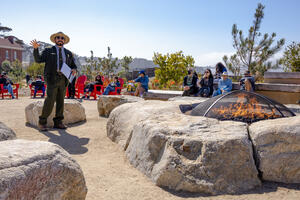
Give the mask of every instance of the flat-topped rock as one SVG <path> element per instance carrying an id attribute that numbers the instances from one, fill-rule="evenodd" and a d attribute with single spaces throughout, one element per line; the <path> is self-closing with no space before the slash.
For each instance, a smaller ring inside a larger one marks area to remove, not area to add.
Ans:
<path id="1" fill-rule="evenodd" d="M 16 135 L 14 131 L 5 125 L 4 123 L 0 122 L 0 141 L 2 141 L 16 139 Z"/>
<path id="2" fill-rule="evenodd" d="M 71 158 L 69 154 L 59 146 L 49 142 L 18 140 L 1 141 L 0 158 L 0 199 L 28 199 L 32 200 L 36 199 L 75 200 L 84 200 L 87 193 L 87 189 L 82 170 L 75 160 Z"/>
<path id="3" fill-rule="evenodd" d="M 170 189 L 211 194 L 219 194 L 226 193 L 233 194 L 243 192 L 251 189 L 261 184 L 258 175 L 253 156 L 251 141 L 248 138 L 247 125 L 243 123 L 237 122 L 225 121 L 221 122 L 217 120 L 203 117 L 188 116 L 181 113 L 178 107 L 183 101 L 146 101 L 132 104 L 124 104 L 112 111 L 107 124 L 107 133 L 109 138 L 123 147 L 130 162 L 134 166 L 153 180 L 157 185 L 170 188 Z"/>
<path id="4" fill-rule="evenodd" d="M 81 103 L 75 100 L 65 100 L 64 103 L 64 121 L 63 119 L 64 124 L 70 124 L 85 121 L 86 119 L 85 110 Z M 39 101 L 34 102 L 29 104 L 25 109 L 26 122 L 34 126 L 38 126 L 39 116 L 41 115 L 44 101 L 39 100 Z M 52 119 L 56 116 L 55 115 L 56 103 L 50 116 L 48 117 L 47 122 L 47 126 L 51 128 L 54 124 Z"/>
<path id="5" fill-rule="evenodd" d="M 295 117 L 283 118 L 271 120 L 266 120 L 257 122 L 250 125 L 249 130 L 250 136 L 252 140 L 254 147 L 257 159 L 258 167 L 262 173 L 262 177 L 264 180 L 280 182 L 287 183 L 300 183 L 300 115 Z"/>
<path id="6" fill-rule="evenodd" d="M 142 96 L 146 99 L 150 99 L 163 100 L 168 100 L 168 99 L 173 97 L 180 96 L 182 95 L 183 91 L 167 90 L 148 90 L 148 92 L 147 92 Z"/>
<path id="7" fill-rule="evenodd" d="M 125 103 L 131 103 L 135 102 L 144 101 L 144 99 L 139 97 L 127 95 L 101 95 L 99 98 L 98 103 L 97 103 L 99 115 L 104 117 L 108 117 L 113 109 L 120 105 L 124 104 Z"/>

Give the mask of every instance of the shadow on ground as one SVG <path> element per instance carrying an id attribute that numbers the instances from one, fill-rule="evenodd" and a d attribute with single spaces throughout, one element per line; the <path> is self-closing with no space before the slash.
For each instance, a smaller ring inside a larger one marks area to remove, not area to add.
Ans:
<path id="1" fill-rule="evenodd" d="M 83 145 L 87 145 L 88 144 L 90 139 L 88 138 L 80 138 L 69 133 L 68 133 L 67 129 L 50 129 L 47 131 L 38 131 L 48 137 L 49 139 L 48 141 L 56 144 L 60 146 L 68 152 L 68 153 L 73 154 L 83 154 L 87 152 L 89 150 Z M 68 126 L 71 127 L 77 126 L 84 123 L 86 122 L 80 122 L 82 123 L 78 123 L 70 125 Z M 31 124 L 26 124 L 26 125 L 31 127 L 37 129 L 36 127 L 29 125 Z M 59 133 L 57 134 L 51 133 L 53 132 L 51 131 L 56 131 Z"/>
<path id="2" fill-rule="evenodd" d="M 262 186 L 246 192 L 238 194 L 232 195 L 233 196 L 237 196 L 245 194 L 261 194 L 274 192 L 278 190 L 278 188 L 285 188 L 295 190 L 300 190 L 300 184 L 291 184 L 279 183 L 275 182 L 263 181 L 262 184 Z M 180 191 L 176 191 L 163 187 L 162 188 L 162 189 L 172 194 L 173 195 L 180 197 L 191 198 L 208 197 L 215 196 L 213 195 L 206 194 L 200 193 L 196 193 Z"/>

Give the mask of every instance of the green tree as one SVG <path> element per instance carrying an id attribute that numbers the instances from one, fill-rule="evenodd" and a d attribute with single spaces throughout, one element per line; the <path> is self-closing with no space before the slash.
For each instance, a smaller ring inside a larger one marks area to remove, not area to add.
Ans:
<path id="1" fill-rule="evenodd" d="M 110 47 L 108 47 L 108 52 L 107 57 L 99 58 L 99 61 L 101 66 L 102 72 L 106 75 L 108 75 L 114 72 L 120 67 L 120 63 L 117 61 L 119 61 L 117 57 L 116 58 L 112 58 L 112 53 L 110 51 Z"/>
<path id="2" fill-rule="evenodd" d="M 127 57 L 129 56 L 124 56 L 120 63 L 120 64 L 123 69 L 119 74 L 121 76 L 126 76 L 124 75 L 128 74 L 129 70 L 129 64 L 132 63 L 133 60 L 131 56 Z"/>
<path id="3" fill-rule="evenodd" d="M 31 76 L 36 77 L 38 75 L 43 75 L 44 73 L 44 68 L 45 64 L 43 63 L 37 63 L 35 62 L 31 64 L 26 70 L 27 74 L 29 74 Z"/>
<path id="4" fill-rule="evenodd" d="M 11 70 L 11 64 L 8 60 L 4 60 L 1 64 L 0 68 L 0 72 L 4 71 L 5 72 L 10 72 Z"/>
<path id="5" fill-rule="evenodd" d="M 106 75 L 108 75 L 118 69 L 120 65 L 118 58 L 112 58 L 112 54 L 110 53 L 110 49 L 108 46 L 108 52 L 107 57 L 99 58 L 94 57 L 93 52 L 92 50 L 91 53 L 91 57 L 87 59 L 86 60 L 87 64 L 82 66 L 81 72 L 86 75 L 89 80 L 91 80 L 98 74 L 102 73 Z"/>
<path id="6" fill-rule="evenodd" d="M 286 71 L 295 72 L 300 72 L 300 43 L 292 42 L 293 43 L 288 46 L 287 47 L 284 52 L 283 58 L 280 59 L 280 64 L 284 66 L 284 70 Z"/>
<path id="7" fill-rule="evenodd" d="M 124 69 L 125 73 L 128 73 L 129 69 L 129 64 L 132 63 L 133 60 L 131 56 L 127 57 L 129 56 L 124 56 L 122 60 L 121 61 L 121 67 Z"/>
<path id="8" fill-rule="evenodd" d="M 227 66 L 230 70 L 230 64 L 232 69 L 237 69 L 241 67 L 245 67 L 253 74 L 258 71 L 263 75 L 265 71 L 269 69 L 278 67 L 278 64 L 272 64 L 272 62 L 268 61 L 273 55 L 279 51 L 286 41 L 283 39 L 278 40 L 276 44 L 272 46 L 273 42 L 275 41 L 276 33 L 273 33 L 270 35 L 266 33 L 262 35 L 260 32 L 261 23 L 264 16 L 263 10 L 266 7 L 259 3 L 255 13 L 254 18 L 253 25 L 249 28 L 247 37 L 244 36 L 242 30 L 238 29 L 236 24 L 233 25 L 232 30 L 233 42 L 233 46 L 237 52 L 229 59 L 224 56 L 222 60 L 227 61 Z"/>
<path id="9" fill-rule="evenodd" d="M 161 87 L 167 87 L 168 82 L 173 81 L 178 85 L 181 84 L 184 77 L 187 73 L 187 70 L 194 67 L 194 62 L 195 64 L 194 58 L 191 56 L 186 56 L 180 51 L 175 53 L 163 55 L 159 53 L 154 53 L 154 55 L 153 60 L 154 64 L 159 65 L 159 68 L 155 69 L 155 78 L 158 80 Z"/>
<path id="10" fill-rule="evenodd" d="M 228 61 L 228 57 L 225 55 L 223 58 L 223 60 L 228 69 L 233 73 L 235 77 L 240 76 L 241 64 L 239 59 L 236 54 L 232 55 L 229 59 Z"/>
<path id="11" fill-rule="evenodd" d="M 13 82 L 19 82 L 17 83 L 21 82 L 21 80 L 25 78 L 25 73 L 22 67 L 22 64 L 18 59 L 16 60 L 15 61 L 11 63 L 11 77 Z"/>
<path id="12" fill-rule="evenodd" d="M 93 80 L 93 79 L 96 75 L 100 73 L 101 69 L 101 64 L 99 60 L 99 58 L 95 58 L 93 55 L 93 51 L 91 51 L 91 57 L 86 59 L 87 64 L 82 66 L 81 71 L 82 73 L 86 75 L 88 80 Z"/>
<path id="13" fill-rule="evenodd" d="M 118 58 L 116 57 L 117 58 L 113 58 L 107 57 L 109 58 L 104 57 L 103 58 L 99 58 L 100 63 L 102 71 L 105 75 L 108 75 L 114 72 L 115 72 L 115 70 L 119 68 L 120 64 L 119 62 L 118 64 Z"/>

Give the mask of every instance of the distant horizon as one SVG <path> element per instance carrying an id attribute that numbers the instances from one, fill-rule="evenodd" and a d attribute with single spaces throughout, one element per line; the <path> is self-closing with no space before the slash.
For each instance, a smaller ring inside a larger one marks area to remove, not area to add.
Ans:
<path id="1" fill-rule="evenodd" d="M 300 5 L 300 1 L 294 0 L 288 0 L 284 1 L 278 0 L 269 1 L 265 0 L 248 0 L 238 1 L 234 0 L 220 1 L 191 0 L 187 1 L 175 0 L 154 0 L 150 2 L 145 0 L 130 0 L 126 1 L 118 0 L 107 1 L 101 0 L 88 0 L 84 1 L 78 0 L 67 0 L 63 2 L 55 0 L 46 0 L 42 1 L 35 0 L 21 1 L 13 0 L 1 2 L 1 18 L 0 23 L 13 29 L 9 34 L 13 35 L 21 39 L 27 44 L 33 39 L 50 43 L 50 35 L 61 30 L 71 38 L 70 43 L 65 47 L 81 56 L 89 56 L 92 49 L 95 57 L 101 57 L 106 56 L 109 45 L 113 56 L 120 58 L 127 56 L 151 60 L 155 51 L 163 54 L 183 51 L 184 55 L 191 55 L 195 60 L 195 66 L 212 66 L 221 61 L 223 56 L 232 54 L 236 51 L 232 46 L 232 37 L 231 33 L 232 25 L 236 24 L 246 34 L 254 18 L 254 14 L 258 3 L 265 5 L 264 14 L 261 27 L 261 33 L 276 33 L 276 41 L 282 38 L 286 39 L 285 47 L 274 56 L 273 60 L 281 57 L 284 48 L 293 41 L 299 42 L 300 28 L 298 20 L 300 16 L 298 9 Z"/>

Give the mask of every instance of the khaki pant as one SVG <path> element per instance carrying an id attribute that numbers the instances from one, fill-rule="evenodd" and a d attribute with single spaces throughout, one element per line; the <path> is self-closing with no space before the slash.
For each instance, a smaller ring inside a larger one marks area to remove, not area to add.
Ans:
<path id="1" fill-rule="evenodd" d="M 138 83 L 138 87 L 137 87 L 134 95 L 137 96 L 141 96 L 139 97 L 143 96 L 143 95 L 145 91 L 145 90 L 141 85 L 141 83 Z"/>
<path id="2" fill-rule="evenodd" d="M 43 125 L 47 124 L 47 119 L 50 115 L 53 109 L 54 105 L 55 101 L 56 103 L 56 111 L 54 119 L 53 117 L 54 124 L 58 124 L 61 123 L 64 118 L 63 114 L 64 108 L 64 99 L 66 91 L 67 82 L 68 80 L 64 77 L 66 76 L 62 75 L 56 74 L 56 80 L 55 84 L 47 84 L 47 96 L 44 102 L 42 113 L 40 117 L 39 118 L 39 123 Z"/>

